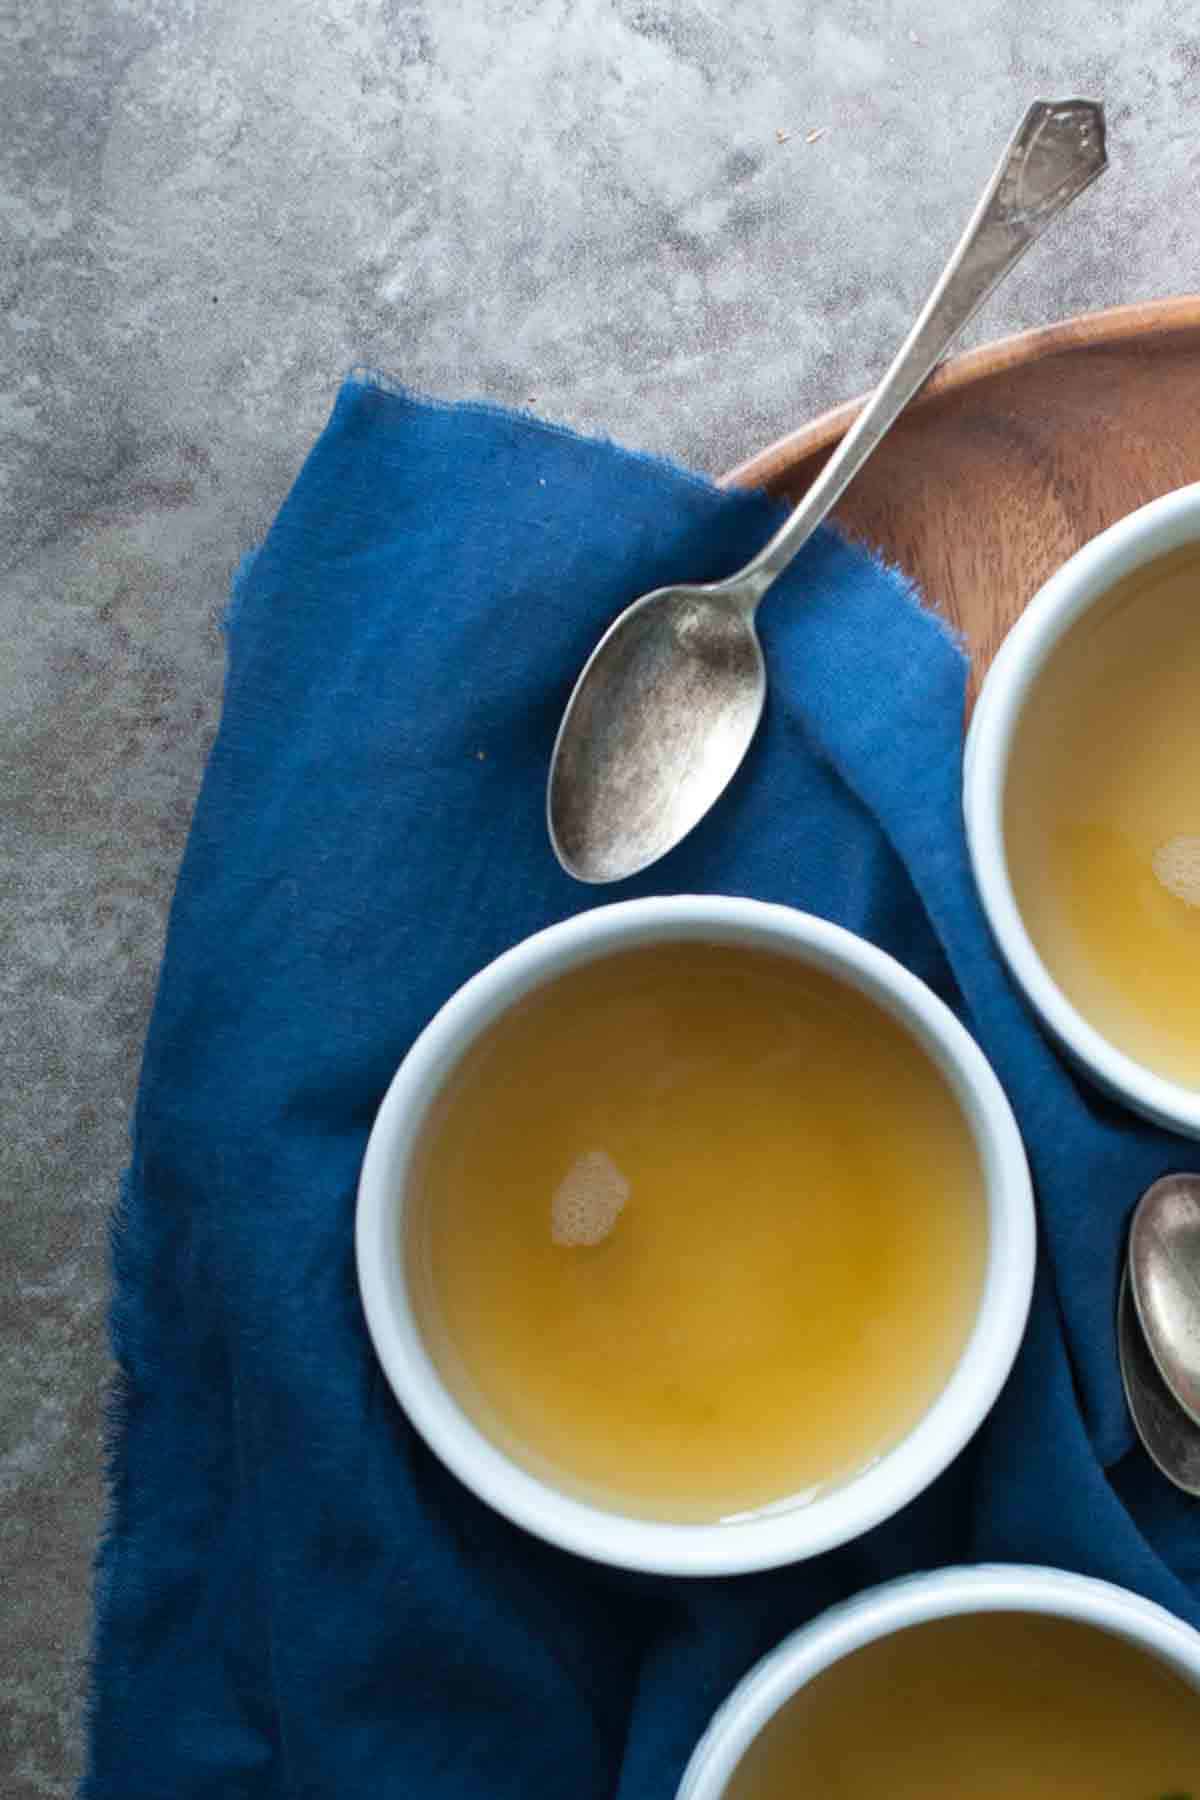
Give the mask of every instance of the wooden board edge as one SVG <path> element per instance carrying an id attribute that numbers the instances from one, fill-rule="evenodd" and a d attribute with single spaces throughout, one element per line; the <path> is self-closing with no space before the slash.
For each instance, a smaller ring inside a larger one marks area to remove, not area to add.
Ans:
<path id="1" fill-rule="evenodd" d="M 1116 307 L 1080 315 L 1000 339 L 953 357 L 939 367 L 910 406 L 920 408 L 981 383 L 1012 367 L 1078 351 L 1110 348 L 1167 333 L 1200 329 L 1200 294 L 1188 294 Z M 719 486 L 761 488 L 770 492 L 783 485 L 799 466 L 831 449 L 846 432 L 868 397 L 864 395 L 830 410 L 760 450 L 718 478 Z"/>

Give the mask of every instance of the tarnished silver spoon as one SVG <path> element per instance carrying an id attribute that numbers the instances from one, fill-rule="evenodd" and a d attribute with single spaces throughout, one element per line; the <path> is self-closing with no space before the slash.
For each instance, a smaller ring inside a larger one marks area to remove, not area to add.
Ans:
<path id="1" fill-rule="evenodd" d="M 1128 1260 L 1130 1284 L 1137 1315 L 1151 1354 L 1166 1387 L 1200 1432 L 1200 1175 L 1178 1173 L 1159 1180 L 1146 1191 L 1136 1207 L 1130 1229 Z"/>
<path id="2" fill-rule="evenodd" d="M 767 680 L 754 618 L 765 591 L 800 550 L 976 310 L 1048 225 L 1106 167 L 1103 107 L 1096 101 L 1034 101 L 1007 148 L 945 269 L 885 377 L 790 519 L 744 569 L 720 582 L 658 589 L 627 608 L 600 641 L 575 685 L 557 736 L 548 782 L 547 811 L 550 839 L 563 868 L 582 881 L 599 883 L 631 876 L 660 858 L 696 825 L 722 793 L 743 759 L 761 717 Z"/>
<path id="3" fill-rule="evenodd" d="M 1160 1471 L 1176 1486 L 1188 1494 L 1200 1497 L 1200 1427 L 1177 1405 L 1163 1381 L 1140 1328 L 1126 1268 L 1123 1274 L 1118 1305 L 1118 1345 L 1122 1380 L 1131 1415 L 1141 1443 Z"/>

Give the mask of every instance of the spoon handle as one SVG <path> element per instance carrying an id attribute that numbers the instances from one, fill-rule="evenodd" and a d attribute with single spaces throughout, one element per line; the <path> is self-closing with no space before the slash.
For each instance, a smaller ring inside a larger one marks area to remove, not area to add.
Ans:
<path id="1" fill-rule="evenodd" d="M 911 331 L 877 389 L 787 522 L 743 570 L 722 584 L 753 606 L 826 517 L 854 476 L 977 309 L 1046 228 L 1106 167 L 1104 110 L 1099 102 L 1072 98 L 1064 101 L 1036 101 L 1030 106 L 983 193 L 960 240 Z"/>

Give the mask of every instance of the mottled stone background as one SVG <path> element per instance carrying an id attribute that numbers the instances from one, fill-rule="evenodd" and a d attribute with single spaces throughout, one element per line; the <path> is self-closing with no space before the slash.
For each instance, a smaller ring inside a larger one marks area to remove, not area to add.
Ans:
<path id="1" fill-rule="evenodd" d="M 1153 0 L 925 0 L 423 0 L 0 0 L 0 838 L 3 1109 L 0 1162 L 0 1791 L 10 1800 L 70 1793 L 78 1767 L 90 1556 L 101 1515 L 107 1231 L 171 884 L 218 705 L 222 655 L 216 624 L 233 564 L 270 520 L 349 363 L 366 360 L 428 390 L 511 402 L 718 470 L 871 380 L 902 333 L 1018 113 L 1032 95 L 1083 91 L 1108 101 L 1113 169 L 986 311 L 977 338 L 1100 305 L 1196 287 L 1199 45 Z"/>

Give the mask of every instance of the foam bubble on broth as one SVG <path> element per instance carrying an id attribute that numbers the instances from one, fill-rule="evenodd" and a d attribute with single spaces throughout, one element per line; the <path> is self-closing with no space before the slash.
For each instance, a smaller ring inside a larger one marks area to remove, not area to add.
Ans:
<path id="1" fill-rule="evenodd" d="M 1155 875 L 1162 887 L 1178 899 L 1191 906 L 1200 906 L 1200 836 L 1177 835 L 1164 843 L 1154 852 L 1152 863 Z"/>
<path id="2" fill-rule="evenodd" d="M 592 1150 L 579 1155 L 555 1191 L 551 1203 L 551 1235 L 554 1243 L 566 1247 L 595 1247 L 610 1236 L 629 1198 L 630 1185 L 610 1156 L 602 1150 Z"/>

